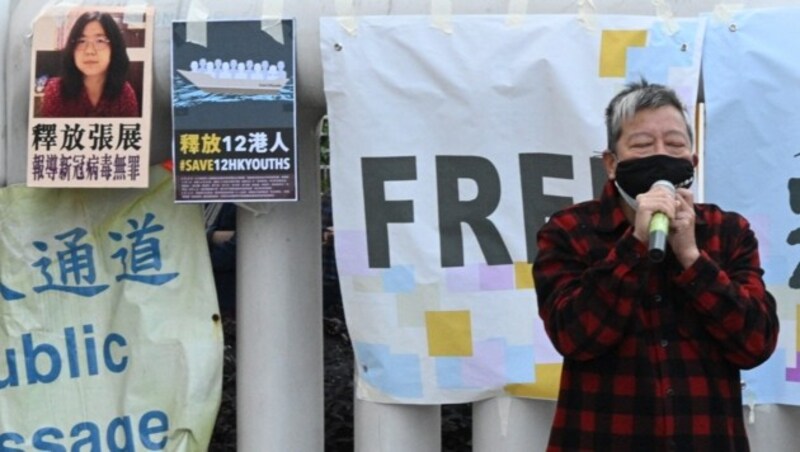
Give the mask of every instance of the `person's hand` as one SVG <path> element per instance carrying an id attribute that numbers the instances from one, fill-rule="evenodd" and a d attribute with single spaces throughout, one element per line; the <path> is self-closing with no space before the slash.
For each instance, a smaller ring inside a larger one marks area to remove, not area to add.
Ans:
<path id="1" fill-rule="evenodd" d="M 638 206 L 635 216 L 633 235 L 640 241 L 646 245 L 649 245 L 649 229 L 652 216 L 657 212 L 662 212 L 672 221 L 675 215 L 677 204 L 676 195 L 667 188 L 661 185 L 654 185 L 648 192 L 638 195 L 636 199 Z"/>
<path id="2" fill-rule="evenodd" d="M 675 198 L 677 202 L 674 217 L 671 218 L 670 225 L 670 229 L 667 239 L 672 250 L 678 260 L 684 268 L 688 268 L 696 261 L 700 254 L 696 241 L 695 232 L 695 228 L 696 216 L 693 204 L 693 195 L 690 190 L 683 188 L 677 189 Z"/>

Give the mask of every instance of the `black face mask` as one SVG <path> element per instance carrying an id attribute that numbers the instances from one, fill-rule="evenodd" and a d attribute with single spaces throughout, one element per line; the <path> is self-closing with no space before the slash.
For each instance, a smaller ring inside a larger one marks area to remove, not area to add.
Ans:
<path id="1" fill-rule="evenodd" d="M 627 195 L 634 199 L 640 194 L 648 192 L 656 181 L 663 180 L 669 181 L 677 188 L 689 188 L 694 180 L 694 168 L 692 162 L 686 159 L 659 154 L 651 156 L 620 161 L 617 165 L 615 178 L 618 188 L 622 189 Z"/>

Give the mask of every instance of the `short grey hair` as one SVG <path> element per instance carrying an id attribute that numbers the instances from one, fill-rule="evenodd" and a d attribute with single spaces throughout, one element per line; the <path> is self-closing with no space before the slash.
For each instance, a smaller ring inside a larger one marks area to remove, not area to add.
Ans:
<path id="1" fill-rule="evenodd" d="M 671 106 L 677 109 L 682 114 L 689 139 L 693 144 L 693 131 L 686 108 L 673 90 L 663 85 L 648 83 L 644 78 L 639 81 L 627 84 L 625 88 L 611 100 L 605 111 L 605 119 L 607 131 L 607 148 L 609 152 L 616 154 L 616 145 L 622 133 L 622 125 L 633 117 L 639 111 L 647 109 L 655 109 L 666 106 Z"/>

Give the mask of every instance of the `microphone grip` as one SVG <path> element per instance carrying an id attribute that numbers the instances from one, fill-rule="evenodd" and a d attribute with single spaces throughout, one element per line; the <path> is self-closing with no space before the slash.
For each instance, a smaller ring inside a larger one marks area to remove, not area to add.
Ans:
<path id="1" fill-rule="evenodd" d="M 649 248 L 648 253 L 649 257 L 652 262 L 662 262 L 666 254 L 666 243 L 669 225 L 669 219 L 667 215 L 661 212 L 657 212 L 652 215 L 649 227 Z"/>

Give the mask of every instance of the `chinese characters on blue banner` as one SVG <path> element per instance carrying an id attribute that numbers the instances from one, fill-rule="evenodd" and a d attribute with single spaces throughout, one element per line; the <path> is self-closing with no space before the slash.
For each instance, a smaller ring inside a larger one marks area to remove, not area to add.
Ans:
<path id="1" fill-rule="evenodd" d="M 97 295 L 108 289 L 113 281 L 97 281 L 96 263 L 101 257 L 97 255 L 95 247 L 87 242 L 88 231 L 81 227 L 74 227 L 54 235 L 47 239 L 32 241 L 31 245 L 41 256 L 29 265 L 37 270 L 40 283 L 29 289 L 37 293 L 52 291 L 67 293 L 89 298 Z M 153 286 L 160 286 L 178 277 L 180 272 L 162 272 L 162 264 L 160 237 L 164 232 L 164 226 L 158 223 L 155 213 L 148 212 L 141 218 L 131 218 L 127 220 L 130 231 L 108 231 L 109 246 L 113 251 L 107 258 L 117 262 L 115 282 L 125 280 Z M 25 288 L 11 288 L 0 282 L 0 297 L 7 302 L 26 298 Z"/>

